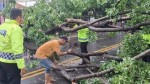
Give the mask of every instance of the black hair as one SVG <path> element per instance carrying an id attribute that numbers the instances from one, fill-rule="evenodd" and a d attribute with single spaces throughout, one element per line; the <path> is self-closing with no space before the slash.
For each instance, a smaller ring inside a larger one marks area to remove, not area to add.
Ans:
<path id="1" fill-rule="evenodd" d="M 11 10 L 10 15 L 10 19 L 15 20 L 18 16 L 22 16 L 22 10 L 20 9 L 14 8 L 12 9 Z"/>

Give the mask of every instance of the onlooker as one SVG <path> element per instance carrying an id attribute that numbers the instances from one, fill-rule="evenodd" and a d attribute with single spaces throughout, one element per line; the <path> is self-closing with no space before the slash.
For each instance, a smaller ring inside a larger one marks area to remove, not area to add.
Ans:
<path id="1" fill-rule="evenodd" d="M 40 60 L 40 64 L 44 67 L 46 71 L 45 72 L 45 84 L 50 84 L 55 80 L 51 77 L 50 72 L 50 71 L 52 67 L 54 68 L 58 67 L 56 66 L 57 64 L 57 60 L 54 60 L 54 62 L 48 59 L 51 58 L 52 58 L 54 53 L 55 53 L 56 51 L 57 55 L 62 56 L 66 54 L 71 52 L 73 50 L 69 49 L 69 50 L 65 52 L 61 52 L 60 47 L 60 46 L 66 44 L 64 43 L 68 42 L 68 38 L 65 36 L 61 36 L 60 38 L 56 40 L 52 40 L 45 43 L 38 48 L 36 52 L 35 57 L 39 59 Z"/>
<path id="2" fill-rule="evenodd" d="M 20 84 L 21 82 L 21 76 L 26 73 L 25 66 L 25 62 L 23 56 L 23 32 L 20 26 L 18 25 L 22 24 L 22 11 L 19 9 L 14 8 L 13 10 L 12 8 L 10 15 L 10 19 L 6 21 L 6 22 L 1 25 L 0 26 L 0 77 L 0 84 Z"/>

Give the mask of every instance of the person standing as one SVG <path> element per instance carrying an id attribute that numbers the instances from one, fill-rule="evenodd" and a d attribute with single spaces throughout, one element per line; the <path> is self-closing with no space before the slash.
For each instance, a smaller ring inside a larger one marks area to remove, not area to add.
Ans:
<path id="1" fill-rule="evenodd" d="M 78 40 L 80 44 L 80 49 L 81 53 L 88 53 L 87 47 L 89 40 L 88 36 L 89 30 L 88 28 L 85 28 L 77 31 L 78 33 Z M 85 64 L 87 63 L 83 60 L 81 64 Z M 87 58 L 90 62 L 90 57 L 84 57 Z"/>
<path id="2" fill-rule="evenodd" d="M 26 73 L 25 65 L 25 61 L 23 57 L 23 32 L 20 26 L 18 25 L 22 24 L 22 11 L 19 9 L 14 8 L 14 9 L 11 10 L 10 15 L 10 19 L 6 21 L 6 22 L 1 25 L 0 26 L 0 77 L 0 84 L 20 84 L 21 82 L 21 76 Z"/>
<path id="3" fill-rule="evenodd" d="M 89 31 L 91 31 L 87 28 L 82 28 L 84 29 L 81 29 L 77 31 L 78 41 L 80 44 L 80 52 L 83 53 L 88 53 L 87 46 L 88 46 L 89 38 Z M 83 59 L 82 57 L 82 61 L 81 65 L 83 64 L 87 64 L 86 63 Z M 83 18 L 83 20 L 88 21 L 88 18 Z M 90 57 L 84 57 L 87 59 L 90 61 Z M 79 25 L 75 24 L 74 28 L 78 26 Z"/>
<path id="4" fill-rule="evenodd" d="M 48 59 L 51 58 L 53 58 L 53 56 L 55 53 L 59 56 L 61 56 L 65 55 L 69 53 L 71 53 L 72 50 L 71 49 L 67 50 L 69 51 L 63 52 L 60 50 L 60 46 L 66 44 L 64 43 L 68 42 L 68 38 L 65 36 L 60 36 L 60 38 L 56 40 L 51 40 L 45 43 L 38 48 L 36 52 L 35 57 L 39 60 L 41 65 L 45 68 L 45 84 L 53 84 L 51 83 L 55 81 L 54 80 L 50 74 L 51 68 L 54 67 L 52 68 L 57 68 L 57 62 L 58 64 L 57 60 L 51 61 L 53 60 Z"/>

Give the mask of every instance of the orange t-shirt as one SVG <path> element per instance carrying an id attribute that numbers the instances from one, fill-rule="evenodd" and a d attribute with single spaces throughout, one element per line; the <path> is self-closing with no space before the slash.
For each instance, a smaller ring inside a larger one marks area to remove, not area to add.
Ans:
<path id="1" fill-rule="evenodd" d="M 59 40 L 52 40 L 50 41 L 49 41 L 40 46 L 37 50 L 35 56 L 40 59 L 44 59 L 48 57 L 51 57 L 55 51 L 56 53 L 60 52 L 60 45 L 58 41 Z"/>

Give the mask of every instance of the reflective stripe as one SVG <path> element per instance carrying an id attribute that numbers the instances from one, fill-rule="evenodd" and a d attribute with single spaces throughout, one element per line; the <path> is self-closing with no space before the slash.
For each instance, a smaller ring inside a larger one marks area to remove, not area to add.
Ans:
<path id="1" fill-rule="evenodd" d="M 86 28 L 84 29 L 78 30 L 78 41 L 81 42 L 88 42 L 89 40 L 88 36 L 89 30 L 90 29 Z"/>
<path id="2" fill-rule="evenodd" d="M 1 58 L 0 57 L 0 62 L 9 63 L 16 63 L 16 61 L 14 60 L 9 60 Z"/>
<path id="3" fill-rule="evenodd" d="M 13 60 L 22 58 L 24 56 L 21 54 L 17 55 L 11 54 L 13 53 L 0 52 L 0 58 L 2 58 L 8 60 Z"/>
<path id="4" fill-rule="evenodd" d="M 9 60 L 15 60 L 14 55 L 12 53 L 0 52 L 0 58 L 6 59 Z"/>
<path id="5" fill-rule="evenodd" d="M 9 63 L 17 63 L 18 68 L 21 69 L 25 67 L 25 62 L 24 58 L 22 58 L 23 55 L 22 54 L 18 55 L 15 55 L 11 53 L 1 52 L 0 53 L 0 62 Z"/>
<path id="6" fill-rule="evenodd" d="M 81 42 L 87 42 L 88 40 L 88 38 L 78 38 L 78 41 Z"/>
<path id="7" fill-rule="evenodd" d="M 0 34 L 5 37 L 7 32 L 6 30 L 0 30 Z"/>

